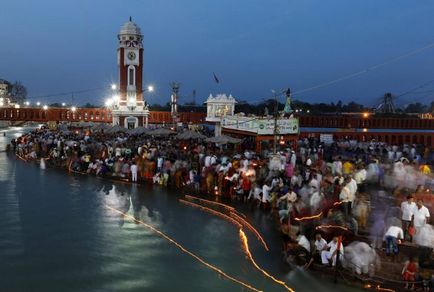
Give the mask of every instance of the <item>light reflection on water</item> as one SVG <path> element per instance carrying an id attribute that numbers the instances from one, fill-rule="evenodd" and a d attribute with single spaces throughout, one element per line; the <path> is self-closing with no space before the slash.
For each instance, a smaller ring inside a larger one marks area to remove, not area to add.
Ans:
<path id="1" fill-rule="evenodd" d="M 178 204 L 178 193 L 164 189 L 116 184 L 91 177 L 73 176 L 52 169 L 42 170 L 38 167 L 26 164 L 5 153 L 0 153 L 0 286 L 2 291 L 203 291 L 245 291 L 240 286 L 220 277 L 151 231 L 109 210 L 106 204 L 129 214 L 161 230 L 192 251 L 231 275 L 265 291 L 282 291 L 282 287 L 272 283 L 255 270 L 243 254 L 236 227 L 209 214 Z M 267 254 L 253 236 L 249 236 L 252 252 L 259 264 L 277 277 L 284 280 L 298 291 L 351 291 L 346 287 L 334 286 L 330 280 L 322 280 L 300 271 L 289 272 L 280 259 L 280 238 L 267 214 L 258 212 L 249 214 L 250 219 L 265 237 L 271 249 Z M 7 137 L 0 137 L 0 150 L 4 147 L 19 129 L 9 129 Z"/>

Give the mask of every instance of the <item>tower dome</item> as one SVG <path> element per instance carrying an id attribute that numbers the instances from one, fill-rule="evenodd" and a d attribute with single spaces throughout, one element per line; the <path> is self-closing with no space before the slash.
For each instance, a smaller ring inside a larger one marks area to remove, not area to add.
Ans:
<path id="1" fill-rule="evenodd" d="M 122 25 L 119 35 L 137 35 L 142 36 L 141 31 L 138 25 L 132 21 L 131 17 L 130 16 L 129 21 Z"/>

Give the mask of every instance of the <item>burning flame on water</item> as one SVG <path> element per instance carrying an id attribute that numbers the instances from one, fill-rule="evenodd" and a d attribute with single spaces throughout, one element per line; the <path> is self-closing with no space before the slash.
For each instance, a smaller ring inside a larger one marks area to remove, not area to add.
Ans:
<path id="1" fill-rule="evenodd" d="M 239 216 L 233 212 L 231 212 L 230 215 L 231 216 L 235 217 L 235 221 L 236 220 L 251 231 L 251 232 L 255 234 L 255 235 L 264 247 L 266 251 L 269 251 L 269 249 L 265 241 L 258 231 L 248 222 L 244 219 Z"/>
<path id="2" fill-rule="evenodd" d="M 345 227 L 336 225 L 319 225 L 321 226 L 317 226 L 316 229 L 329 228 L 338 228 L 343 230 L 348 231 L 349 229 Z"/>
<path id="3" fill-rule="evenodd" d="M 299 218 L 295 218 L 296 221 L 301 221 L 314 219 L 318 219 L 322 216 L 323 212 L 320 212 L 319 214 L 311 216 L 303 217 Z"/>
<path id="4" fill-rule="evenodd" d="M 180 202 L 201 209 L 210 213 L 228 220 L 234 223 L 233 220 L 237 223 L 236 225 L 241 228 L 243 226 L 250 230 L 256 236 L 263 246 L 266 251 L 270 251 L 265 241 L 261 235 L 249 222 L 244 219 L 247 216 L 237 211 L 234 207 L 217 202 L 212 201 L 203 199 L 196 197 L 186 195 L 185 197 L 188 199 L 194 199 L 203 202 L 220 206 L 224 208 L 229 211 L 229 216 L 225 214 L 207 207 L 194 203 L 183 200 L 180 199 Z M 244 218 L 240 217 L 243 216 Z"/>
<path id="5" fill-rule="evenodd" d="M 275 278 L 266 271 L 261 268 L 255 261 L 249 249 L 248 240 L 245 234 L 241 228 L 239 231 L 240 240 L 243 243 L 244 251 L 251 262 L 255 268 L 265 275 L 267 277 L 276 283 L 282 286 L 288 291 L 295 292 L 292 288 L 288 287 L 284 281 L 279 280 Z"/>
<path id="6" fill-rule="evenodd" d="M 222 213 L 214 210 L 210 208 L 194 203 L 181 199 L 178 201 L 189 206 L 198 208 L 203 211 L 208 212 L 212 214 L 222 218 L 229 221 L 235 225 L 239 228 L 243 227 L 242 226 L 239 222 L 225 214 Z"/>
<path id="7" fill-rule="evenodd" d="M 258 289 L 229 275 L 220 269 L 213 265 L 207 262 L 192 252 L 183 247 L 182 245 L 177 242 L 161 231 L 150 225 L 142 221 L 135 218 L 134 217 L 114 208 L 106 205 L 107 208 L 123 216 L 132 220 L 133 221 L 146 227 L 165 239 L 180 249 L 184 253 L 189 255 L 202 264 L 208 268 L 212 270 L 218 274 L 252 291 L 260 292 L 262 291 Z"/>

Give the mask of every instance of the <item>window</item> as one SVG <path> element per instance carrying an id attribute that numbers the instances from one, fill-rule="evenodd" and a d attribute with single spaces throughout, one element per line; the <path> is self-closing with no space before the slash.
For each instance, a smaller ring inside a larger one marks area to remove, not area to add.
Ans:
<path id="1" fill-rule="evenodd" d="M 134 80 L 135 76 L 134 77 L 135 70 L 133 66 L 130 66 L 129 69 L 128 79 L 128 83 L 129 85 L 133 85 L 135 84 Z"/>

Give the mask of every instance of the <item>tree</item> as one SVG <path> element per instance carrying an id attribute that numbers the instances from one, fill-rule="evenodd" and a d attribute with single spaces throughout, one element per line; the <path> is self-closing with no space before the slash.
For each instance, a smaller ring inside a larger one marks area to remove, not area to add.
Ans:
<path id="1" fill-rule="evenodd" d="M 429 110 L 430 112 L 434 112 L 434 101 L 432 101 L 430 105 L 430 109 Z"/>
<path id="2" fill-rule="evenodd" d="M 406 108 L 405 107 L 405 112 L 408 113 L 420 113 L 427 112 L 425 111 L 429 108 L 427 106 L 418 102 L 414 103 L 408 104 Z"/>
<path id="3" fill-rule="evenodd" d="M 10 96 L 11 102 L 16 103 L 22 103 L 26 100 L 27 94 L 27 90 L 25 86 L 19 81 L 17 81 L 11 85 Z"/>

